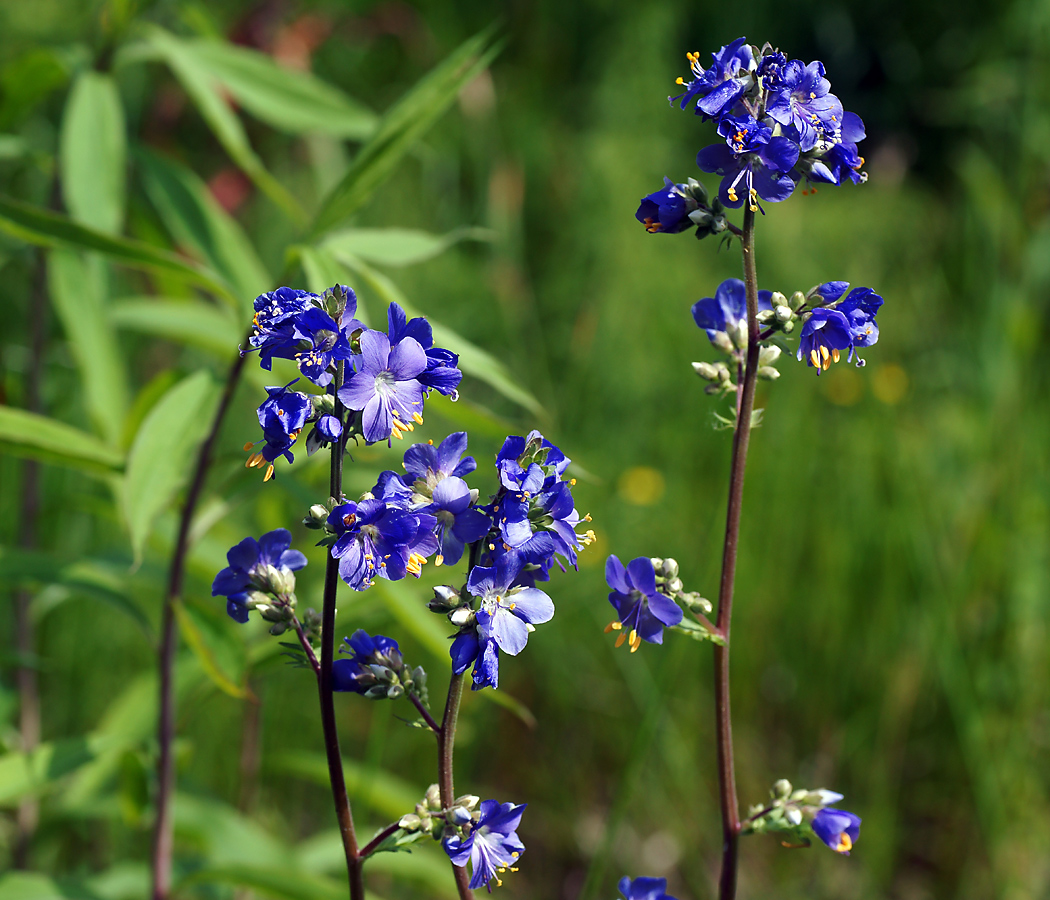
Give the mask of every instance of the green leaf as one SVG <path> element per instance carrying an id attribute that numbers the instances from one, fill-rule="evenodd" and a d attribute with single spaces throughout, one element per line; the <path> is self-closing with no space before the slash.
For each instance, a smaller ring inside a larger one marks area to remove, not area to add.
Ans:
<path id="1" fill-rule="evenodd" d="M 9 134 L 0 134 L 0 160 L 13 159 L 17 159 L 29 153 L 29 147 L 25 140 L 20 136 Z"/>
<path id="2" fill-rule="evenodd" d="M 4 65 L 0 75 L 0 128 L 7 130 L 21 121 L 30 111 L 53 91 L 65 84 L 70 75 L 69 68 L 57 50 L 38 46 Z"/>
<path id="3" fill-rule="evenodd" d="M 174 606 L 180 630 L 187 644 L 198 660 L 204 673 L 222 692 L 237 699 L 243 699 L 250 696 L 250 691 L 245 687 L 238 685 L 223 671 L 197 623 L 187 607 L 177 601 Z"/>
<path id="4" fill-rule="evenodd" d="M 245 338 L 247 329 L 239 329 L 232 315 L 225 309 L 200 301 L 141 297 L 122 299 L 111 304 L 109 308 L 110 322 L 118 328 L 154 336 L 205 349 L 224 359 L 231 358 Z"/>
<path id="5" fill-rule="evenodd" d="M 16 806 L 25 796 L 37 796 L 56 786 L 57 782 L 95 758 L 105 744 L 104 739 L 89 735 L 40 744 L 29 754 L 18 752 L 7 752 L 0 760 L 0 806 Z"/>
<path id="6" fill-rule="evenodd" d="M 222 209 L 204 183 L 189 169 L 169 159 L 143 150 L 137 154 L 146 191 L 176 243 L 221 274 L 232 287 L 238 298 L 237 310 L 250 316 L 254 297 L 273 287 L 273 278 L 259 258 L 253 246 L 237 222 Z"/>
<path id="7" fill-rule="evenodd" d="M 179 882 L 177 886 L 178 890 L 200 884 L 221 884 L 251 889 L 266 897 L 282 900 L 346 900 L 347 892 L 345 880 L 339 881 L 310 873 L 280 868 L 262 868 L 257 863 L 237 866 L 207 867 L 194 872 Z M 367 897 L 376 900 L 375 896 L 369 892 Z"/>
<path id="8" fill-rule="evenodd" d="M 127 471 L 123 485 L 123 508 L 136 561 L 140 560 L 146 540 L 157 516 L 168 507 L 194 461 L 197 444 L 208 429 L 215 392 L 209 373 L 201 371 L 184 379 L 167 392 L 146 417 L 135 438 L 128 456 Z"/>
<path id="9" fill-rule="evenodd" d="M 458 228 L 442 236 L 419 230 L 395 228 L 377 229 L 348 229 L 332 233 L 323 241 L 323 246 L 337 254 L 346 253 L 374 264 L 400 267 L 416 264 L 435 257 L 462 240 L 491 241 L 495 232 L 480 228 Z"/>
<path id="10" fill-rule="evenodd" d="M 182 838 L 189 838 L 210 866 L 255 866 L 264 860 L 270 865 L 287 869 L 294 865 L 294 855 L 288 843 L 275 836 L 235 808 L 221 801 L 179 792 L 175 797 L 173 803 L 176 835 Z"/>
<path id="11" fill-rule="evenodd" d="M 265 167 L 252 148 L 242 124 L 225 100 L 215 88 L 216 79 L 201 61 L 190 44 L 155 26 L 149 33 L 149 41 L 157 49 L 234 163 L 297 224 L 306 224 L 306 213 L 296 199 Z"/>
<path id="12" fill-rule="evenodd" d="M 0 877 L 0 900 L 101 900 L 100 896 L 81 883 L 64 880 L 55 880 L 47 876 L 33 872 L 10 872 Z"/>
<path id="13" fill-rule="evenodd" d="M 429 317 L 435 344 L 446 348 L 459 355 L 459 367 L 465 374 L 470 375 L 488 384 L 504 396 L 541 418 L 546 416 L 544 409 L 536 398 L 520 385 L 501 362 L 488 353 Z M 358 258 L 346 253 L 338 253 L 336 257 L 350 268 L 386 303 L 397 302 L 409 317 L 421 315 L 406 299 L 398 287 L 385 275 L 373 269 Z"/>
<path id="14" fill-rule="evenodd" d="M 51 296 L 79 370 L 87 409 L 96 429 L 110 445 L 119 445 L 124 419 L 129 403 L 127 377 L 120 348 L 105 308 L 106 276 L 101 259 L 96 256 L 86 258 L 70 250 L 56 249 L 49 254 L 48 275 Z"/>
<path id="15" fill-rule="evenodd" d="M 126 144 L 124 113 L 115 83 L 109 75 L 88 68 L 80 74 L 74 84 L 67 101 L 62 124 L 59 155 L 62 192 L 66 207 L 74 219 L 102 231 L 116 233 L 121 232 L 124 217 Z"/>
<path id="16" fill-rule="evenodd" d="M 379 117 L 332 85 L 308 73 L 280 66 L 272 57 L 254 50 L 219 41 L 198 40 L 187 43 L 190 51 L 250 114 L 276 128 L 292 134 L 318 132 L 344 138 L 364 139 L 374 131 Z"/>
<path id="17" fill-rule="evenodd" d="M 494 29 L 490 27 L 469 39 L 417 83 L 390 109 L 384 114 L 374 135 L 361 149 L 343 178 L 324 201 L 309 232 L 315 237 L 325 233 L 344 221 L 367 201 L 375 190 L 392 172 L 407 152 L 441 117 L 453 102 L 461 88 L 487 67 L 500 49 L 494 42 Z"/>
<path id="18" fill-rule="evenodd" d="M 0 405 L 0 448 L 15 455 L 32 458 L 55 464 L 84 470 L 96 474 L 118 473 L 124 462 L 122 455 L 105 445 L 95 437 L 59 421 L 27 411 Z"/>
<path id="19" fill-rule="evenodd" d="M 65 216 L 0 195 L 0 230 L 15 238 L 32 244 L 49 247 L 65 247 L 99 252 L 117 263 L 134 269 L 150 271 L 177 276 L 223 296 L 231 296 L 230 288 L 218 275 L 204 267 L 146 243 L 116 236 L 79 224 Z"/>

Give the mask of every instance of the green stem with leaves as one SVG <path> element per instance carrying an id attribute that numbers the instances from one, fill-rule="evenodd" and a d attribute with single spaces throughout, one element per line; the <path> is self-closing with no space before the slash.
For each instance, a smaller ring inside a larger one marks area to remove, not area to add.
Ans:
<path id="1" fill-rule="evenodd" d="M 714 647 L 715 705 L 720 805 L 723 829 L 722 867 L 719 882 L 718 900 L 732 900 L 735 896 L 738 860 L 738 843 L 741 827 L 735 779 L 730 702 L 730 672 L 729 667 L 730 627 L 746 462 L 751 426 L 759 356 L 758 287 L 754 255 L 755 211 L 746 204 L 741 237 L 747 313 L 748 341 L 743 377 L 738 388 L 737 419 L 733 437 L 728 505 L 716 625 L 726 642 Z"/>

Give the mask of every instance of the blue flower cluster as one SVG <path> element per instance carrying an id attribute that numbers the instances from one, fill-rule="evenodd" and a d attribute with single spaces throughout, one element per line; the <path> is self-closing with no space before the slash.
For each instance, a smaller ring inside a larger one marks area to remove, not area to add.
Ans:
<path id="1" fill-rule="evenodd" d="M 369 443 L 399 438 L 422 421 L 423 400 L 431 389 L 454 397 L 461 377 L 456 354 L 433 345 L 432 329 L 423 317 L 409 320 L 397 303 L 389 306 L 387 331 L 371 330 L 356 318 L 357 298 L 352 289 L 338 284 L 320 295 L 285 287 L 256 297 L 250 349 L 259 350 L 261 367 L 270 371 L 274 357 L 294 360 L 302 375 L 326 392 L 318 396 L 288 390 L 293 383 L 267 389 L 268 398 L 257 411 L 264 437 L 262 450 L 254 451 L 256 441 L 244 447 L 252 452 L 247 467 L 267 466 L 265 480 L 273 477 L 275 460 L 281 456 L 293 461 L 292 448 L 306 423 L 315 423 L 306 441 L 308 453 L 341 437 L 344 425 L 334 413 L 336 395 L 345 408 L 361 414 L 356 430 Z M 336 391 L 334 379 L 338 363 L 346 364 L 345 381 Z"/>
<path id="2" fill-rule="evenodd" d="M 465 826 L 469 833 L 465 838 L 455 835 L 445 838 L 443 845 L 453 864 L 462 867 L 470 860 L 471 870 L 469 889 L 473 890 L 485 885 L 491 893 L 490 881 L 495 880 L 498 887 L 503 884 L 499 876 L 506 871 L 517 872 L 515 864 L 525 849 L 516 832 L 526 804 L 500 803 L 494 799 L 481 802 L 478 818 Z"/>
<path id="3" fill-rule="evenodd" d="M 856 114 L 846 111 L 833 93 L 822 62 L 793 60 L 766 45 L 761 50 L 740 38 L 712 54 L 712 64 L 704 69 L 698 53 L 689 53 L 690 79 L 676 79 L 684 91 L 668 100 L 713 122 L 723 142 L 702 148 L 696 159 L 701 170 L 722 176 L 718 199 L 726 207 L 739 208 L 746 200 L 751 210 L 759 210 L 759 199 L 774 203 L 788 199 L 800 182 L 838 185 L 847 180 L 861 184 L 867 179 L 857 145 L 865 136 L 864 124 Z M 720 211 L 695 202 L 696 192 L 665 179 L 665 188 L 644 198 L 636 216 L 651 233 L 677 233 L 709 219 Z M 700 228 L 698 238 L 712 232 Z"/>
<path id="4" fill-rule="evenodd" d="M 848 362 L 856 356 L 858 367 L 866 364 L 859 356 L 858 349 L 868 347 L 878 342 L 879 332 L 875 317 L 884 300 L 871 289 L 864 287 L 855 288 L 841 299 L 850 285 L 846 282 L 827 282 L 817 287 L 811 294 L 810 303 L 815 300 L 819 303 L 803 324 L 797 356 L 798 361 L 806 359 L 809 366 L 817 368 L 817 373 L 827 369 L 832 362 L 838 362 L 842 353 L 848 351 Z"/>
<path id="5" fill-rule="evenodd" d="M 618 887 L 620 893 L 624 900 L 677 900 L 666 892 L 667 882 L 665 878 L 642 877 L 632 879 L 626 876 L 620 880 Z"/>
<path id="6" fill-rule="evenodd" d="M 218 573 L 213 581 L 212 596 L 227 596 L 227 612 L 236 622 L 247 623 L 250 609 L 266 603 L 268 596 L 253 598 L 253 594 L 278 595 L 286 598 L 293 593 L 295 585 L 293 572 L 306 566 L 308 561 L 300 551 L 290 549 L 291 533 L 282 528 L 264 534 L 258 541 L 251 537 L 247 537 L 228 551 L 227 558 L 229 565 Z"/>

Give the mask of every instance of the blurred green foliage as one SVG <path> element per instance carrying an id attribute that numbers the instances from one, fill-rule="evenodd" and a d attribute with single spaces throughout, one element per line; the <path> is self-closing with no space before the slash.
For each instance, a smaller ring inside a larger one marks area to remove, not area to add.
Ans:
<path id="1" fill-rule="evenodd" d="M 688 589 L 716 592 L 729 446 L 688 363 L 709 353 L 687 308 L 740 268 L 736 252 L 643 232 L 632 214 L 665 174 L 684 181 L 710 131 L 664 102 L 688 50 L 710 51 L 741 34 L 826 63 L 837 94 L 868 123 L 868 182 L 768 206 L 758 229 L 760 284 L 786 292 L 837 277 L 876 288 L 887 300 L 866 370 L 837 366 L 819 379 L 797 366 L 759 394 L 766 417 L 751 446 L 734 627 L 733 694 L 741 801 L 757 801 L 776 777 L 841 791 L 865 825 L 850 859 L 755 838 L 744 843 L 741 897 L 1033 898 L 1050 893 L 1050 636 L 1047 331 L 1050 278 L 1050 6 L 1043 0 L 845 6 L 513 2 L 504 7 L 505 52 L 423 137 L 421 115 L 396 112 L 407 91 L 491 21 L 488 5 L 458 2 L 18 1 L 0 6 L 0 284 L 5 324 L 0 342 L 0 572 L 6 597 L 29 597 L 38 648 L 30 659 L 16 654 L 12 617 L 1 619 L 4 672 L 0 692 L 0 867 L 14 861 L 18 800 L 39 795 L 40 817 L 25 872 L 0 876 L 0 898 L 143 897 L 151 818 L 156 630 L 180 491 L 199 426 L 243 334 L 251 297 L 281 280 L 316 288 L 340 279 L 355 285 L 373 322 L 398 295 L 476 348 L 460 404 L 432 403 L 423 439 L 468 426 L 481 491 L 502 435 L 539 426 L 578 463 L 578 503 L 600 536 L 575 573 L 552 579 L 558 615 L 503 672 L 502 689 L 520 708 L 466 699 L 456 762 L 459 789 L 530 804 L 520 832 L 530 851 L 504 889 L 519 897 L 610 898 L 620 874 L 666 874 L 676 896 L 709 898 L 719 847 L 708 648 L 674 638 L 630 656 L 610 646 L 604 554 L 676 556 Z M 210 581 L 237 539 L 294 523 L 327 488 L 324 462 L 303 457 L 266 486 L 242 466 L 263 384 L 290 380 L 250 366 L 227 421 L 198 516 L 180 620 L 177 858 L 181 897 L 339 897 L 341 857 L 325 781 L 313 683 L 282 660 L 258 622 L 236 627 L 210 595 Z M 428 736 L 402 727 L 399 709 L 342 696 L 338 704 L 354 808 L 364 834 L 406 811 L 435 776 Z M 340 598 L 339 628 L 392 632 L 442 695 L 447 661 L 442 623 L 422 609 L 436 573 Z M 425 848 L 369 862 L 369 884 L 382 898 L 455 896 L 441 852 Z M 43 743 L 29 761 L 20 755 L 16 665 L 39 670 Z M 364 169 L 374 131 L 409 152 L 381 179 L 339 181 Z M 347 491 L 363 490 L 400 455 L 377 446 L 354 454 Z M 43 460 L 35 538 L 26 546 L 27 455 Z M 302 602 L 320 603 L 320 554 L 300 578 Z M 325 196 L 341 198 L 324 241 L 312 227 Z M 27 425 L 37 367 L 42 421 Z M 374 229 L 412 229 L 384 245 Z M 49 251 L 25 243 L 47 231 Z"/>

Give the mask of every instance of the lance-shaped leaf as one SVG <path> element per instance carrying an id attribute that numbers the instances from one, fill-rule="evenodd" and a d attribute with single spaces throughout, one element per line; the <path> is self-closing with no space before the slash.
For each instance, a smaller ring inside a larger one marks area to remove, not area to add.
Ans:
<path id="1" fill-rule="evenodd" d="M 66 207 L 74 219 L 105 232 L 120 233 L 124 218 L 126 142 L 124 113 L 116 86 L 110 75 L 87 69 L 79 75 L 69 95 L 64 113 L 60 141 L 61 188 Z"/>
<path id="2" fill-rule="evenodd" d="M 124 464 L 123 456 L 91 435 L 64 423 L 29 411 L 0 405 L 0 449 L 14 455 L 37 459 L 51 463 L 83 470 L 96 475 L 110 475 L 118 473 Z"/>
<path id="3" fill-rule="evenodd" d="M 170 504 L 195 460 L 197 446 L 208 428 L 216 390 L 208 372 L 201 371 L 184 379 L 167 391 L 145 418 L 135 437 L 128 456 L 127 471 L 123 485 L 122 507 L 129 529 L 135 559 L 140 560 L 147 537 L 157 516 Z"/>
<path id="4" fill-rule="evenodd" d="M 159 272 L 177 276 L 222 296 L 232 296 L 230 287 L 219 275 L 203 266 L 143 242 L 116 236 L 82 225 L 63 215 L 0 195 L 0 230 L 19 240 L 44 247 L 64 247 L 98 252 L 117 263 L 134 269 Z"/>
<path id="5" fill-rule="evenodd" d="M 373 264 L 401 267 L 423 262 L 439 255 L 460 241 L 467 240 L 487 241 L 492 239 L 494 232 L 487 229 L 466 227 L 453 230 L 444 235 L 437 235 L 422 230 L 393 228 L 367 229 L 347 229 L 332 233 L 325 239 L 323 246 L 337 253 L 347 253 Z"/>
<path id="6" fill-rule="evenodd" d="M 463 372 L 488 384 L 504 396 L 538 416 L 545 417 L 545 412 L 537 399 L 528 391 L 522 387 L 499 360 L 428 316 L 435 344 L 459 354 L 459 367 Z M 332 253 L 351 269 L 386 303 L 397 302 L 410 318 L 421 314 L 407 301 L 398 287 L 385 275 L 373 269 L 362 261 L 348 253 Z"/>
<path id="7" fill-rule="evenodd" d="M 68 250 L 56 249 L 48 257 L 48 276 L 51 298 L 60 318 L 81 378 L 87 410 L 97 431 L 112 445 L 119 444 L 128 403 L 127 375 L 119 346 L 105 307 L 106 276 L 101 258 L 94 256 L 86 257 Z"/>
<path id="8" fill-rule="evenodd" d="M 198 347 L 214 353 L 222 359 L 230 359 L 244 339 L 248 328 L 241 328 L 228 309 L 209 304 L 202 301 L 144 297 L 123 298 L 111 303 L 108 310 L 110 321 L 115 327 Z"/>
<path id="9" fill-rule="evenodd" d="M 272 57 L 254 50 L 220 41 L 196 40 L 185 45 L 247 112 L 277 129 L 294 134 L 314 132 L 358 140 L 366 138 L 374 131 L 378 118 L 374 113 L 332 85 L 311 74 L 281 66 Z"/>
<path id="10" fill-rule="evenodd" d="M 236 165 L 291 218 L 298 224 L 304 224 L 307 220 L 306 214 L 297 200 L 265 167 L 252 148 L 242 123 L 217 90 L 215 77 L 201 61 L 188 43 L 161 28 L 151 28 L 148 41 L 155 47 L 178 80 L 214 134 Z"/>
<path id="11" fill-rule="evenodd" d="M 147 194 L 176 243 L 221 274 L 233 288 L 238 298 L 237 310 L 250 316 L 253 298 L 272 287 L 272 277 L 260 260 L 252 244 L 237 222 L 223 210 L 206 186 L 191 170 L 171 160 L 142 150 L 137 156 Z"/>
<path id="12" fill-rule="evenodd" d="M 344 221 L 368 199 L 376 188 L 388 177 L 406 153 L 436 122 L 454 101 L 461 88 L 487 67 L 500 49 L 494 42 L 494 29 L 490 27 L 465 42 L 414 86 L 383 116 L 374 136 L 363 146 L 340 183 L 329 193 L 315 219 L 310 233 L 315 237 L 325 233 Z"/>

